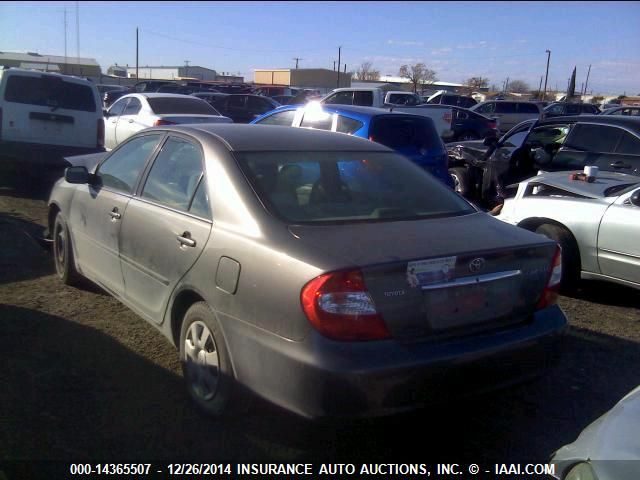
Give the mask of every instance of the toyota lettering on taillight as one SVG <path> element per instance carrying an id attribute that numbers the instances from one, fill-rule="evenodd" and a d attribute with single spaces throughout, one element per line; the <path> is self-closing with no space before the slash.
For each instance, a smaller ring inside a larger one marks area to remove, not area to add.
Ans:
<path id="1" fill-rule="evenodd" d="M 378 340 L 389 338 L 390 334 L 382 317 L 377 311 L 374 302 L 366 288 L 362 273 L 358 270 L 350 270 L 327 273 L 316 277 L 305 285 L 301 292 L 301 302 L 303 310 L 313 327 L 323 335 L 334 340 L 351 341 Z"/>

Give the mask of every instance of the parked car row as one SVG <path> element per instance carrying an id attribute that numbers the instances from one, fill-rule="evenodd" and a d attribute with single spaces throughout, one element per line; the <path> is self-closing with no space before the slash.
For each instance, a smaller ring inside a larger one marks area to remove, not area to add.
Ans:
<path id="1" fill-rule="evenodd" d="M 497 141 L 491 138 L 484 141 L 456 142 L 447 144 L 450 172 L 454 177 L 457 191 L 468 198 L 478 199 L 490 207 L 507 196 L 506 186 L 533 176 L 540 169 L 547 171 L 581 170 L 588 165 L 596 165 L 600 170 L 640 175 L 640 120 L 634 117 L 601 115 L 593 116 L 582 115 L 569 117 L 557 117 L 541 120 L 532 119 L 519 124 Z"/>

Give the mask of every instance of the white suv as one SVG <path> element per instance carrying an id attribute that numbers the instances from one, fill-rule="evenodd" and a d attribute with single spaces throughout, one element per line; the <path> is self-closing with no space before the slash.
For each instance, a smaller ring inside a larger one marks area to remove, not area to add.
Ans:
<path id="1" fill-rule="evenodd" d="M 96 86 L 88 80 L 71 76 L 14 68 L 0 69 L 0 154 L 24 161 L 34 161 L 41 164 L 56 163 L 66 156 L 104 151 L 104 124 L 101 100 Z"/>

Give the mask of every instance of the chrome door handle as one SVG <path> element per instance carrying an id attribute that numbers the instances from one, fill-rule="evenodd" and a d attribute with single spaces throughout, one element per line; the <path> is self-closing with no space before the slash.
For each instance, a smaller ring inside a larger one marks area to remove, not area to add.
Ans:
<path id="1" fill-rule="evenodd" d="M 121 218 L 121 214 L 118 212 L 118 208 L 117 207 L 113 207 L 115 208 L 108 214 L 111 216 L 112 220 L 117 220 Z"/>
<path id="2" fill-rule="evenodd" d="M 191 247 L 195 247 L 196 245 L 196 241 L 191 238 L 191 236 L 190 232 L 184 232 L 183 234 L 176 237 L 177 241 L 181 244 L 181 246 Z"/>

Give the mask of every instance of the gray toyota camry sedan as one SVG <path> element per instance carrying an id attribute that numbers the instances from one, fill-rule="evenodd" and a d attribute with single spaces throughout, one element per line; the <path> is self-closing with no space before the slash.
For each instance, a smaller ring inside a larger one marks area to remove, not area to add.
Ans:
<path id="1" fill-rule="evenodd" d="M 243 125 L 187 125 L 149 129 L 136 134 L 108 153 L 73 158 L 64 178 L 56 182 L 49 201 L 49 222 L 58 277 L 69 285 L 84 276 L 105 289 L 157 328 L 178 348 L 188 392 L 202 409 L 216 415 L 240 405 L 249 391 L 305 417 L 378 415 L 401 411 L 512 383 L 542 372 L 553 360 L 568 320 L 555 302 L 561 271 L 560 248 L 546 237 L 511 226 L 480 211 L 410 161 L 381 145 L 343 134 L 275 126 Z"/>

